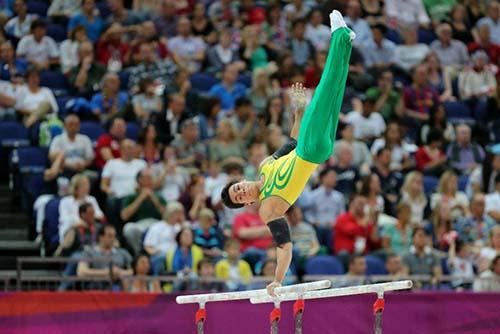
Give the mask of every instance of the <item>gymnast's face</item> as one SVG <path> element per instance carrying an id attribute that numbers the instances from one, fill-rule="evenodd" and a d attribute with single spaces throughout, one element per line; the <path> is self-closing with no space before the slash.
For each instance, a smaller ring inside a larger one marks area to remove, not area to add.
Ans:
<path id="1" fill-rule="evenodd" d="M 236 183 L 229 188 L 229 195 L 231 199 L 234 203 L 245 204 L 250 204 L 258 200 L 259 194 L 259 188 L 256 182 L 244 181 Z"/>

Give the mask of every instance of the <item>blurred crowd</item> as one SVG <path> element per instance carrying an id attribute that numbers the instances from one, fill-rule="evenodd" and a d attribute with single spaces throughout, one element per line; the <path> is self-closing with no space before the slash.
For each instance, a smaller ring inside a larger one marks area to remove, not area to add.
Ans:
<path id="1" fill-rule="evenodd" d="M 494 279 L 473 283 L 458 279 L 450 283 L 451 289 L 500 290 L 500 128 L 499 107 L 500 11 L 498 1 L 468 0 L 291 0 L 287 1 L 173 0 L 57 0 L 49 1 L 0 0 L 0 122 L 13 121 L 39 133 L 30 145 L 48 148 L 48 163 L 43 176 L 48 189 L 37 202 L 59 196 L 58 243 L 50 251 L 57 255 L 87 259 L 103 255 L 113 256 L 112 276 L 173 274 L 183 277 L 222 278 L 225 284 L 190 280 L 167 286 L 135 280 L 122 287 L 128 291 L 241 290 L 253 276 L 273 276 L 276 256 L 271 234 L 258 215 L 258 203 L 234 211 L 221 206 L 220 191 L 229 180 L 257 179 L 260 162 L 287 142 L 292 122 L 290 85 L 303 82 L 310 100 L 320 79 L 329 48 L 330 32 L 327 14 L 338 8 L 356 34 L 334 154 L 322 164 L 297 202 L 287 214 L 295 250 L 290 275 L 330 273 L 328 266 L 317 261 L 333 254 L 346 275 L 346 285 L 367 281 L 367 255 L 382 262 L 381 271 L 391 275 L 431 275 L 436 282 L 444 273 L 468 278 L 483 277 Z M 92 276 L 109 275 L 108 268 L 84 260 L 66 268 L 66 275 Z M 94 128 L 106 129 L 103 134 L 92 136 Z"/>

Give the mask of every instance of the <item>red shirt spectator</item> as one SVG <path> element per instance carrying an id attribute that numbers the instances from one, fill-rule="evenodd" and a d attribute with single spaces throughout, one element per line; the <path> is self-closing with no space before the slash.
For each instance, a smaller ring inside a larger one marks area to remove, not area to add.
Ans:
<path id="1" fill-rule="evenodd" d="M 236 216 L 235 215 L 233 227 L 233 237 L 239 240 L 240 242 L 241 251 L 243 252 L 247 249 L 252 247 L 265 250 L 271 246 L 273 242 L 270 231 L 266 225 L 261 219 L 258 214 L 258 205 L 254 204 L 246 207 L 246 211 Z"/>
<path id="2" fill-rule="evenodd" d="M 443 138 L 441 130 L 436 129 L 431 129 L 427 137 L 427 145 L 423 146 L 420 146 L 415 155 L 416 164 L 416 168 L 421 171 L 427 174 L 438 174 L 442 171 L 446 164 L 447 160 L 446 154 L 442 149 Z"/>
<path id="3" fill-rule="evenodd" d="M 108 160 L 116 158 L 120 158 L 120 144 L 121 140 L 125 138 L 126 130 L 126 124 L 123 118 L 114 118 L 111 123 L 109 133 L 101 135 L 98 139 L 95 150 L 95 163 L 98 168 L 102 169 Z"/>
<path id="4" fill-rule="evenodd" d="M 119 24 L 114 22 L 108 29 L 100 39 L 97 44 L 96 51 L 96 59 L 101 63 L 108 66 L 111 59 L 118 60 L 121 62 L 120 66 L 126 62 L 126 57 L 129 49 L 128 45 L 121 40 L 126 30 Z"/>
<path id="5" fill-rule="evenodd" d="M 343 251 L 345 251 L 351 254 L 358 253 L 366 253 L 379 246 L 379 240 L 376 228 L 370 217 L 366 216 L 364 211 L 367 203 L 366 197 L 357 194 L 351 201 L 349 205 L 349 211 L 338 216 L 334 228 L 334 247 L 336 253 Z"/>

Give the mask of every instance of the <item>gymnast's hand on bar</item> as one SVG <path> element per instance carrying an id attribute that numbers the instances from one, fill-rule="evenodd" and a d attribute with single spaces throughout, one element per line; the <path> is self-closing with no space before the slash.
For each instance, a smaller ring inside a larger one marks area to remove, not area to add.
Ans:
<path id="1" fill-rule="evenodd" d="M 266 288 L 269 295 L 273 297 L 275 297 L 276 296 L 274 290 L 279 287 L 281 287 L 281 283 L 276 281 L 271 282 Z"/>

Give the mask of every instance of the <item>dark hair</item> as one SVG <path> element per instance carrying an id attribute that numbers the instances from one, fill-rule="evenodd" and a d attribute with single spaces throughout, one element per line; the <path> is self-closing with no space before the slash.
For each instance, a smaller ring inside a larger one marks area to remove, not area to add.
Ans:
<path id="1" fill-rule="evenodd" d="M 493 272 L 493 269 L 496 264 L 496 262 L 500 260 L 500 255 L 496 255 L 498 256 L 495 256 L 491 262 L 490 270 L 491 269 Z"/>
<path id="2" fill-rule="evenodd" d="M 456 253 L 460 252 L 467 244 L 466 242 L 460 239 L 457 239 L 455 242 L 455 247 Z"/>
<path id="3" fill-rule="evenodd" d="M 116 231 L 116 228 L 112 225 L 107 224 L 109 225 L 104 225 L 98 229 L 97 234 L 97 238 L 98 240 L 105 235 L 106 229 L 112 229 Z"/>
<path id="4" fill-rule="evenodd" d="M 140 252 L 138 255 L 133 258 L 132 264 L 132 268 L 135 275 L 137 274 L 136 270 L 136 266 L 140 258 L 145 257 L 147 258 L 149 263 L 150 263 L 150 271 L 151 269 L 151 262 L 150 258 L 148 254 L 144 252 Z"/>
<path id="5" fill-rule="evenodd" d="M 35 29 L 40 28 L 45 28 L 47 27 L 47 23 L 42 19 L 36 19 L 31 23 L 30 30 L 33 32 Z"/>
<path id="6" fill-rule="evenodd" d="M 360 193 L 360 194 L 364 196 L 368 196 L 370 192 L 370 185 L 372 177 L 378 174 L 372 173 L 370 173 L 362 178 Z"/>
<path id="7" fill-rule="evenodd" d="M 237 172 L 242 174 L 244 173 L 244 169 L 242 165 L 238 163 L 234 162 L 232 162 L 225 164 L 223 167 L 223 169 L 226 174 L 230 174 L 234 172 Z"/>
<path id="8" fill-rule="evenodd" d="M 33 73 L 34 74 L 40 75 L 40 70 L 34 65 L 29 65 L 25 73 L 25 77 L 26 79 L 30 77 Z"/>
<path id="9" fill-rule="evenodd" d="M 441 130 L 437 129 L 431 129 L 427 136 L 427 138 L 426 143 L 429 144 L 433 142 L 440 141 L 442 142 L 443 140 L 443 135 Z"/>
<path id="10" fill-rule="evenodd" d="M 294 204 L 293 204 L 287 209 L 286 214 L 291 214 L 295 209 L 300 208 Z"/>
<path id="11" fill-rule="evenodd" d="M 140 182 L 139 181 L 142 176 L 143 171 L 144 171 L 149 167 L 144 167 L 146 168 L 143 168 L 137 172 L 135 179 L 136 179 L 136 182 Z"/>
<path id="12" fill-rule="evenodd" d="M 86 213 L 87 209 L 93 205 L 87 202 L 85 202 L 83 203 L 79 206 L 79 210 L 78 211 L 80 216 L 85 213 Z"/>
<path id="13" fill-rule="evenodd" d="M 498 173 L 495 178 L 494 181 L 495 185 L 499 183 L 500 183 L 500 173 Z"/>
<path id="14" fill-rule="evenodd" d="M 193 230 L 190 228 L 185 226 L 183 227 L 182 227 L 180 231 L 177 233 L 175 239 L 178 246 L 180 243 L 180 239 L 183 232 L 187 230 L 191 232 L 193 235 L 194 237 Z"/>
<path id="15" fill-rule="evenodd" d="M 427 235 L 427 232 L 425 228 L 420 226 L 418 226 L 414 228 L 412 232 L 412 240 L 418 232 L 421 231 L 426 235 Z"/>
<path id="16" fill-rule="evenodd" d="M 297 25 L 301 24 L 305 26 L 306 24 L 306 20 L 302 18 L 298 18 L 294 20 L 293 19 L 292 26 L 292 30 L 296 28 Z"/>
<path id="17" fill-rule="evenodd" d="M 76 33 L 81 30 L 82 32 L 83 30 L 86 34 L 86 29 L 84 25 L 78 24 L 69 32 L 69 36 L 71 40 L 74 40 L 76 36 Z"/>
<path id="18" fill-rule="evenodd" d="M 200 260 L 197 265 L 197 270 L 199 274 L 200 271 L 202 266 L 205 265 L 209 265 L 214 266 L 214 265 L 213 261 L 207 258 L 204 258 Z"/>
<path id="19" fill-rule="evenodd" d="M 237 98 L 235 102 L 235 109 L 237 109 L 241 107 L 249 106 L 253 105 L 252 104 L 249 98 L 242 96 L 244 97 Z"/>
<path id="20" fill-rule="evenodd" d="M 381 23 L 377 23 L 375 24 L 370 28 L 378 30 L 384 35 L 387 33 L 387 26 Z"/>
<path id="21" fill-rule="evenodd" d="M 200 102 L 201 112 L 204 115 L 208 118 L 212 118 L 214 116 L 212 115 L 211 114 L 213 109 L 216 105 L 220 105 L 221 103 L 220 99 L 217 97 L 207 96 L 209 97 L 202 97 Z"/>
<path id="22" fill-rule="evenodd" d="M 376 151 L 376 157 L 379 158 L 382 154 L 384 151 L 389 150 L 391 153 L 392 149 L 391 148 L 387 146 L 384 146 L 382 147 Z"/>
<path id="23" fill-rule="evenodd" d="M 272 259 L 266 259 L 263 263 L 261 269 L 260 277 L 261 276 L 265 275 L 264 274 L 264 268 L 270 263 L 276 264 L 276 260 Z"/>
<path id="24" fill-rule="evenodd" d="M 125 118 L 123 116 L 117 115 L 116 116 L 112 116 L 109 120 L 106 125 L 106 130 L 109 132 L 115 121 L 120 119 L 124 121 L 125 123 Z"/>
<path id="25" fill-rule="evenodd" d="M 336 174 L 336 170 L 332 167 L 328 167 L 324 169 L 319 173 L 319 177 L 320 181 L 330 172 L 335 172 Z"/>
<path id="26" fill-rule="evenodd" d="M 154 80 L 150 77 L 145 77 L 141 79 L 140 80 L 138 86 L 139 86 L 139 90 L 142 94 L 143 93 L 145 92 L 148 85 L 153 84 L 154 84 Z"/>
<path id="27" fill-rule="evenodd" d="M 221 193 L 221 197 L 223 204 L 227 207 L 231 209 L 236 209 L 241 208 L 245 205 L 241 203 L 236 203 L 231 200 L 229 193 L 229 188 L 233 185 L 239 182 L 235 180 L 230 182 L 222 189 Z"/>
<path id="28" fill-rule="evenodd" d="M 159 144 L 159 139 L 158 132 L 156 131 L 156 127 L 151 123 L 150 123 L 143 127 L 139 133 L 137 140 L 137 143 L 142 144 L 144 144 L 146 140 L 147 132 L 148 132 L 150 127 L 153 127 L 156 132 L 156 137 L 154 139 L 155 146 Z"/>
<path id="29" fill-rule="evenodd" d="M 354 254 L 349 257 L 349 260 L 348 264 L 350 265 L 354 263 L 358 258 L 364 258 L 364 256 L 360 254 Z"/>

